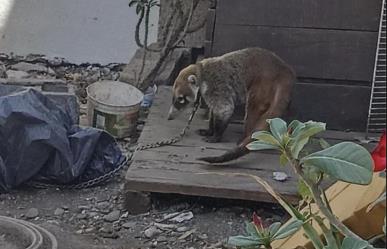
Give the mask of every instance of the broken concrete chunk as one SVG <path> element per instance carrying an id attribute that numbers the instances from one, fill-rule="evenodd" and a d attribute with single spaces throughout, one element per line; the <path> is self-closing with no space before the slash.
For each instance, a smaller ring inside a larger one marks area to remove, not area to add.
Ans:
<path id="1" fill-rule="evenodd" d="M 6 74 L 9 79 L 25 79 L 29 77 L 30 76 L 27 72 L 15 70 L 8 70 L 7 69 Z"/>
<path id="2" fill-rule="evenodd" d="M 54 215 L 57 216 L 62 216 L 65 212 L 65 210 L 61 208 L 57 208 L 54 212 Z"/>
<path id="3" fill-rule="evenodd" d="M 65 93 L 69 91 L 68 85 L 63 81 L 61 81 L 55 80 L 57 81 L 52 81 L 44 82 L 42 86 L 42 91 L 51 92 L 63 92 Z"/>
<path id="4" fill-rule="evenodd" d="M 6 78 L 7 76 L 6 72 L 6 68 L 5 65 L 0 62 L 0 78 Z"/>
<path id="5" fill-rule="evenodd" d="M 39 210 L 35 208 L 30 208 L 25 215 L 26 218 L 29 219 L 33 219 L 39 216 Z"/>
<path id="6" fill-rule="evenodd" d="M 153 226 L 149 228 L 144 231 L 144 234 L 146 238 L 151 239 L 161 234 L 161 232 L 157 227 Z"/>
<path id="7" fill-rule="evenodd" d="M 167 224 L 155 223 L 154 226 L 161 230 L 176 230 L 178 227 L 175 225 L 171 224 Z"/>
<path id="8" fill-rule="evenodd" d="M 191 220 L 195 217 L 194 216 L 192 212 L 185 212 L 187 213 L 183 213 L 177 216 L 170 220 L 173 222 L 181 223 L 187 221 Z"/>
<path id="9" fill-rule="evenodd" d="M 108 222 L 113 222 L 119 220 L 120 216 L 120 212 L 119 210 L 115 210 L 113 211 L 108 214 L 104 216 L 104 220 Z"/>
<path id="10" fill-rule="evenodd" d="M 52 70 L 52 69 L 45 66 L 37 63 L 35 64 L 24 62 L 20 62 L 16 64 L 15 64 L 10 67 L 13 70 L 15 70 L 27 72 L 33 72 L 46 73 L 50 75 L 55 75 L 55 71 Z"/>
<path id="11" fill-rule="evenodd" d="M 125 222 L 127 223 L 123 223 L 122 226 L 123 228 L 128 229 L 134 228 L 137 224 L 136 222 Z"/>
<path id="12" fill-rule="evenodd" d="M 193 230 L 188 231 L 178 238 L 178 240 L 184 240 L 186 239 L 197 231 L 196 229 L 191 229 Z"/>

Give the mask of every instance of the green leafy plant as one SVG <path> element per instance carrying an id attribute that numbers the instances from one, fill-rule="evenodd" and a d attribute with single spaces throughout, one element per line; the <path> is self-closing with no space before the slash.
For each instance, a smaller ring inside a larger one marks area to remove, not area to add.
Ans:
<path id="1" fill-rule="evenodd" d="M 266 182 L 258 176 L 244 175 L 253 178 L 267 190 L 284 208 L 292 217 L 292 222 L 284 226 L 285 232 L 290 224 L 297 224 L 288 236 L 302 228 L 316 249 L 353 249 L 374 248 L 369 242 L 364 240 L 354 233 L 335 216 L 330 207 L 324 191 L 320 185 L 324 178 L 328 177 L 345 182 L 362 185 L 369 185 L 373 176 L 374 164 L 370 153 L 360 145 L 350 142 L 344 142 L 331 146 L 324 140 L 319 140 L 322 150 L 305 155 L 306 146 L 316 134 L 325 131 L 326 127 L 325 123 L 310 121 L 305 123 L 295 120 L 288 125 L 284 120 L 277 118 L 268 120 L 270 131 L 260 131 L 252 135 L 254 141 L 246 147 L 250 150 L 256 151 L 263 150 L 276 150 L 280 152 L 280 164 L 289 164 L 300 178 L 300 192 L 304 199 L 300 207 L 296 208 L 289 204 Z M 247 229 L 249 236 L 230 237 L 230 244 L 244 249 L 261 248 L 272 248 L 271 243 L 279 237 L 273 236 L 270 228 L 258 229 L 256 234 L 249 224 Z M 317 206 L 322 216 L 310 209 L 306 212 L 301 212 L 302 207 L 310 206 L 312 202 Z M 324 239 L 323 241 L 316 229 L 312 226 L 312 222 L 316 222 L 323 232 Z M 276 223 L 275 228 L 280 226 Z M 344 236 L 344 240 L 339 239 Z"/>
<path id="2" fill-rule="evenodd" d="M 299 220 L 295 220 L 285 225 L 283 225 L 279 222 L 274 223 L 269 226 L 264 226 L 262 219 L 254 213 L 253 218 L 253 222 L 246 224 L 246 228 L 247 236 L 237 236 L 229 238 L 229 244 L 235 246 L 246 248 L 260 248 L 262 245 L 265 248 L 271 248 L 271 243 L 276 240 L 285 238 L 290 236 L 296 232 L 300 229 L 303 223 Z"/>

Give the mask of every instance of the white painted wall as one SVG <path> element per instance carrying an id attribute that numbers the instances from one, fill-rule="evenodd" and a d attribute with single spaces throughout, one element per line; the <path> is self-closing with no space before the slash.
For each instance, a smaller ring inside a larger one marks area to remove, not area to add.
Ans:
<path id="1" fill-rule="evenodd" d="M 137 16 L 134 10 L 128 7 L 129 0 L 0 0 L 0 52 L 8 53 L 13 52 L 19 55 L 25 55 L 31 53 L 41 54 L 51 57 L 60 56 L 74 63 L 91 62 L 106 64 L 112 62 L 127 63 L 137 49 L 134 39 L 134 33 L 137 20 Z M 156 41 L 158 17 L 158 8 L 151 14 L 151 21 L 152 25 L 150 37 L 151 41 Z"/>

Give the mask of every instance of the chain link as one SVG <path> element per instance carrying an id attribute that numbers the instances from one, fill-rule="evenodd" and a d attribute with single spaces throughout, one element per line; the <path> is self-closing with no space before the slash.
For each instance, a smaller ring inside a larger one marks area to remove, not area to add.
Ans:
<path id="1" fill-rule="evenodd" d="M 70 185 L 65 185 L 51 184 L 43 183 L 35 181 L 31 181 L 27 183 L 28 186 L 40 189 L 56 188 L 61 189 L 83 189 L 90 188 L 103 183 L 113 178 L 127 165 L 132 161 L 133 156 L 134 152 L 146 150 L 154 148 L 157 148 L 174 144 L 179 142 L 182 140 L 190 126 L 197 111 L 200 105 L 200 96 L 195 104 L 186 126 L 182 129 L 181 133 L 177 136 L 172 138 L 159 141 L 154 143 L 150 143 L 145 145 L 138 145 L 135 149 L 133 153 L 129 156 L 116 168 L 110 171 L 103 175 L 87 181 L 78 184 Z"/>

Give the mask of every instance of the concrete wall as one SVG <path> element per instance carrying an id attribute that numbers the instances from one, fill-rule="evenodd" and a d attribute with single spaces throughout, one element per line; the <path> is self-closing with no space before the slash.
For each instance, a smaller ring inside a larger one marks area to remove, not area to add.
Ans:
<path id="1" fill-rule="evenodd" d="M 5 53 L 13 52 L 19 55 L 23 55 L 31 53 L 43 54 L 49 57 L 63 57 L 73 63 L 92 62 L 101 63 L 120 62 L 127 63 L 137 49 L 134 39 L 134 31 L 137 20 L 137 16 L 134 10 L 128 7 L 129 0 L 0 0 L 0 52 Z M 152 14 L 151 42 L 157 40 L 158 8 Z"/>

